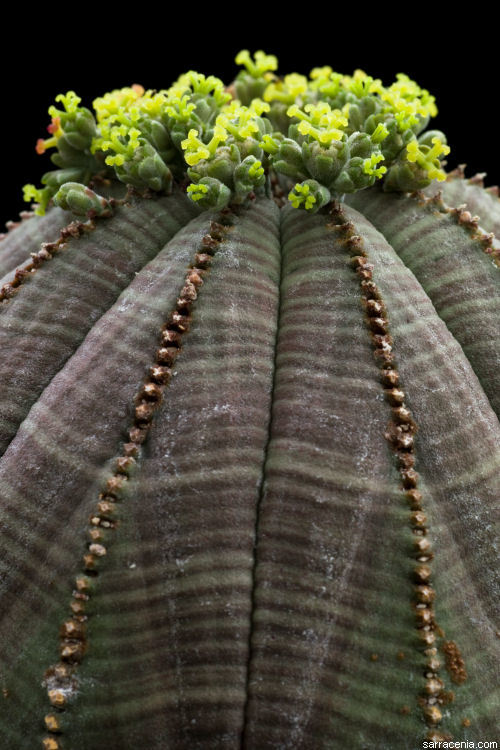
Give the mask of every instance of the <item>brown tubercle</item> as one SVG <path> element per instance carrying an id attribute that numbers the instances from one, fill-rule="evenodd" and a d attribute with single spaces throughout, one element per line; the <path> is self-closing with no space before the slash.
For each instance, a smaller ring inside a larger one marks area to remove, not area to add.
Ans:
<path id="1" fill-rule="evenodd" d="M 386 397 L 391 404 L 399 406 L 399 405 L 403 404 L 405 395 L 403 391 L 399 388 L 392 388 L 390 389 L 385 389 L 384 393 Z"/>
<path id="2" fill-rule="evenodd" d="M 151 367 L 150 366 L 149 375 L 151 381 L 160 385 L 166 385 L 169 381 L 172 375 L 172 370 L 168 367 L 161 365 L 156 365 Z M 157 358 L 160 360 L 160 357 Z"/>
<path id="3" fill-rule="evenodd" d="M 424 707 L 423 712 L 425 717 L 429 724 L 434 725 L 440 723 L 442 719 L 442 713 L 439 708 L 435 705 L 429 705 L 429 704 Z"/>
<path id="4" fill-rule="evenodd" d="M 395 448 L 398 448 L 396 454 L 398 461 L 398 467 L 401 469 L 408 469 L 413 468 L 415 461 L 415 456 L 410 451 L 413 444 L 413 437 L 404 433 L 402 435 L 402 442 Z"/>
<path id="5" fill-rule="evenodd" d="M 85 602 L 79 599 L 74 598 L 70 604 L 70 608 L 73 614 L 76 617 L 82 618 L 85 617 Z"/>
<path id="6" fill-rule="evenodd" d="M 115 463 L 116 471 L 120 473 L 126 474 L 128 476 L 133 468 L 136 464 L 135 459 L 131 456 L 122 456 L 117 458 Z"/>
<path id="7" fill-rule="evenodd" d="M 52 713 L 48 714 L 44 717 L 44 721 L 46 729 L 52 732 L 59 732 L 61 727 L 60 719 L 56 714 Z"/>
<path id="8" fill-rule="evenodd" d="M 53 690 L 48 690 L 48 696 L 50 701 L 52 705 L 58 708 L 63 708 L 66 704 L 66 698 L 63 692 L 55 689 L 51 689 Z"/>
<path id="9" fill-rule="evenodd" d="M 419 583 L 427 583 L 431 576 L 431 571 L 428 565 L 420 564 L 415 567 L 414 570 L 415 577 Z"/>
<path id="10" fill-rule="evenodd" d="M 425 684 L 425 691 L 428 695 L 435 696 L 439 695 L 443 689 L 444 685 L 443 681 L 438 678 L 434 677 L 430 677 Z"/>
<path id="11" fill-rule="evenodd" d="M 42 741 L 43 750 L 62 750 L 61 746 L 59 742 L 56 738 L 52 737 L 45 737 Z"/>
<path id="12" fill-rule="evenodd" d="M 383 384 L 390 387 L 397 387 L 399 384 L 399 375 L 396 370 L 392 369 L 384 369 L 381 373 L 381 379 Z"/>
<path id="13" fill-rule="evenodd" d="M 405 494 L 408 501 L 412 510 L 421 510 L 422 496 L 421 492 L 415 489 L 409 489 Z"/>
<path id="14" fill-rule="evenodd" d="M 435 593 L 431 586 L 427 585 L 417 585 L 414 590 L 416 595 L 417 601 L 426 604 L 433 602 L 435 598 Z"/>

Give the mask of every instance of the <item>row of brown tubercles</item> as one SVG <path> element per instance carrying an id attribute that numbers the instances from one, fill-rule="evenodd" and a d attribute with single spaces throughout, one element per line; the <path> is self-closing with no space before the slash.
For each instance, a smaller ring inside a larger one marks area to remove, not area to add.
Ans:
<path id="1" fill-rule="evenodd" d="M 0 289 L 0 302 L 5 303 L 16 294 L 23 282 L 40 268 L 45 262 L 49 260 L 58 252 L 65 249 L 69 241 L 95 229 L 97 219 L 112 217 L 114 206 L 123 205 L 129 201 L 130 193 L 124 199 L 103 199 L 107 205 L 106 209 L 97 216 L 95 211 L 88 211 L 87 221 L 75 220 L 60 230 L 60 236 L 56 241 L 41 243 L 41 249 L 35 253 L 31 253 L 32 260 L 23 267 L 16 269 L 13 279 L 3 285 Z"/>
<path id="2" fill-rule="evenodd" d="M 22 223 L 36 215 L 35 214 L 34 211 L 21 211 L 19 214 L 20 220 L 16 221 L 12 220 L 7 221 L 5 224 L 7 231 L 6 233 L 0 233 L 0 241 L 4 239 L 11 232 L 22 224 Z"/>
<path id="3" fill-rule="evenodd" d="M 328 224 L 332 229 L 342 232 L 348 250 L 352 255 L 351 262 L 360 280 L 362 300 L 374 350 L 374 356 L 380 368 L 380 373 L 386 399 L 392 407 L 392 417 L 384 436 L 389 442 L 396 459 L 405 499 L 410 508 L 409 523 L 414 536 L 412 557 L 416 560 L 413 569 L 413 589 L 414 595 L 412 603 L 418 640 L 425 656 L 424 679 L 421 692 L 417 699 L 426 722 L 430 729 L 427 739 L 435 741 L 449 739 L 449 735 L 445 735 L 437 731 L 436 727 L 442 720 L 441 706 L 453 700 L 453 694 L 444 690 L 444 683 L 439 674 L 441 667 L 436 644 L 438 636 L 445 635 L 436 621 L 433 607 L 435 592 L 431 582 L 432 574 L 430 564 L 434 554 L 428 536 L 428 522 L 424 511 L 422 494 L 418 488 L 419 476 L 415 469 L 415 458 L 414 438 L 417 427 L 410 410 L 405 403 L 405 393 L 401 386 L 400 377 L 395 360 L 386 307 L 373 277 L 374 264 L 369 261 L 362 237 L 356 234 L 354 223 L 348 220 L 339 204 L 332 204 L 331 213 L 333 224 Z"/>
<path id="4" fill-rule="evenodd" d="M 442 199 L 442 191 L 438 191 L 433 197 L 427 197 L 421 190 L 411 194 L 411 196 L 430 209 L 438 211 L 439 213 L 451 215 L 459 225 L 464 227 L 468 232 L 473 240 L 477 241 L 481 245 L 483 252 L 490 256 L 496 265 L 500 267 L 500 247 L 494 247 L 495 234 L 483 232 L 479 227 L 480 217 L 472 215 L 465 204 L 455 207 L 450 207 L 446 205 Z"/>
<path id="5" fill-rule="evenodd" d="M 156 359 L 134 400 L 134 420 L 128 431 L 128 440 L 114 461 L 114 469 L 102 488 L 95 511 L 89 519 L 87 550 L 83 557 L 83 573 L 77 576 L 70 606 L 71 614 L 60 628 L 60 661 L 45 672 L 44 681 L 50 702 L 55 710 L 44 716 L 45 727 L 49 735 L 43 738 L 43 750 L 61 750 L 60 738 L 64 731 L 63 716 L 65 709 L 78 689 L 77 669 L 88 648 L 86 625 L 88 617 L 86 610 L 99 575 L 99 571 L 119 525 L 120 505 L 126 497 L 128 481 L 139 459 L 141 447 L 148 435 L 155 413 L 162 401 L 164 391 L 172 376 L 172 369 L 182 349 L 184 335 L 189 331 L 192 320 L 192 308 L 216 250 L 225 236 L 235 210 L 227 208 L 221 211 L 217 221 L 211 221 L 209 231 L 204 237 L 187 272 L 179 297 L 161 330 L 160 348 L 156 351 Z"/>
<path id="6" fill-rule="evenodd" d="M 465 172 L 466 164 L 461 164 L 453 170 L 447 174 L 447 181 L 450 181 L 454 179 L 466 179 L 469 184 L 478 186 L 484 189 L 486 192 L 500 200 L 500 189 L 497 185 L 485 187 L 484 180 L 485 179 L 487 172 L 477 173 L 470 178 L 466 178 Z"/>

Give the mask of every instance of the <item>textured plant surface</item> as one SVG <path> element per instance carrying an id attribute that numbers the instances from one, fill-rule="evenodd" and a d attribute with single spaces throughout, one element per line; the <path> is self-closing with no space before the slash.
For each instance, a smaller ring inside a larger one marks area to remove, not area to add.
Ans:
<path id="1" fill-rule="evenodd" d="M 1 362 L 0 463 L 0 732 L 4 747 L 87 750 L 189 748 L 418 750 L 424 742 L 493 740 L 500 707 L 498 696 L 498 513 L 500 449 L 500 335 L 499 252 L 500 206 L 497 191 L 458 170 L 446 175 L 439 160 L 449 151 L 443 133 L 424 130 L 437 110 L 432 96 L 402 74 L 388 87 L 359 71 L 345 77 L 326 68 L 278 78 L 275 57 L 241 52 L 237 59 L 245 68 L 230 86 L 190 71 L 166 91 L 146 91 L 138 84 L 95 100 L 95 115 L 70 91 L 51 110 L 50 138 L 37 141 L 40 154 L 53 147 L 54 169 L 24 191 L 36 208 L 11 225 L 0 245 L 0 358 Z"/>

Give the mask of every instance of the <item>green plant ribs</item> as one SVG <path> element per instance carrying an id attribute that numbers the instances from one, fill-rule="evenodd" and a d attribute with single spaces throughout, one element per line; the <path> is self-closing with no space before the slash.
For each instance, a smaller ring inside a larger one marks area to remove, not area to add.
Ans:
<path id="1" fill-rule="evenodd" d="M 0 307 L 1 410 L 0 415 L 0 732 L 3 747 L 79 750 L 345 750 L 420 750 L 425 739 L 492 740 L 500 707 L 498 688 L 498 499 L 500 495 L 500 271 L 485 232 L 500 228 L 500 202 L 480 183 L 456 173 L 447 179 L 442 200 L 433 184 L 425 193 L 390 195 L 373 186 L 311 215 L 261 195 L 219 210 L 201 211 L 180 188 L 160 197 L 130 195 L 108 215 L 84 223 L 57 207 L 42 217 L 24 218 L 0 243 L 3 298 Z"/>

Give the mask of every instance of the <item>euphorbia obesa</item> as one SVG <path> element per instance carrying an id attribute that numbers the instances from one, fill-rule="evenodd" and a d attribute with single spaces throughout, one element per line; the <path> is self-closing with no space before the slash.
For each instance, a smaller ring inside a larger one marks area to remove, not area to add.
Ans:
<path id="1" fill-rule="evenodd" d="M 274 56 L 243 51 L 236 59 L 244 68 L 227 88 L 219 79 L 189 71 L 166 90 L 146 90 L 139 84 L 103 95 L 87 110 L 73 91 L 57 97 L 47 137 L 35 146 L 41 155 L 50 148 L 55 169 L 42 176 L 42 188 L 24 187 L 35 211 L 13 226 L 0 245 L 0 355 L 2 376 L 0 426 L 0 597 L 0 730 L 5 748 L 174 749 L 413 750 L 439 742 L 493 740 L 498 704 L 498 566 L 496 536 L 500 451 L 500 331 L 499 256 L 494 233 L 500 226 L 497 192 L 458 171 L 446 175 L 439 160 L 449 152 L 443 133 L 425 128 L 437 112 L 433 97 L 402 73 L 388 86 L 358 70 L 349 77 L 326 67 L 279 77 Z"/>

